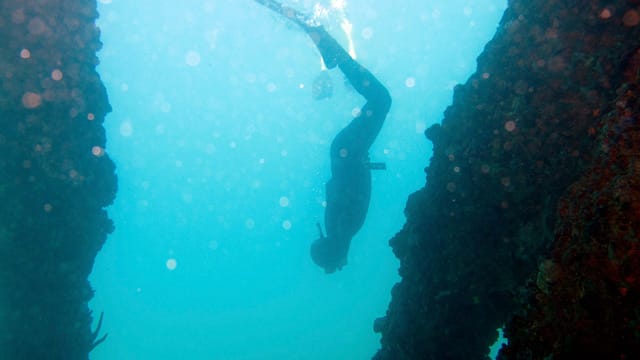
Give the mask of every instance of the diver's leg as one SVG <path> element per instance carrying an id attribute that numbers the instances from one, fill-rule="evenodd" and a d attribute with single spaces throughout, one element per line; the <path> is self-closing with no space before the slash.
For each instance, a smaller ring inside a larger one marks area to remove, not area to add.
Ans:
<path id="1" fill-rule="evenodd" d="M 367 101 L 360 113 L 344 130 L 345 136 L 351 138 L 351 147 L 358 152 L 367 151 L 377 136 L 391 105 L 391 98 L 388 91 L 370 71 L 354 60 L 338 42 L 322 27 L 307 27 L 306 30 L 314 41 L 328 67 L 338 66 L 352 85 Z"/>
<path id="2" fill-rule="evenodd" d="M 391 101 L 389 94 L 387 90 L 370 71 L 355 61 L 337 41 L 322 27 L 306 27 L 305 29 L 313 40 L 320 52 L 327 67 L 331 68 L 338 66 L 356 90 L 368 100 L 374 102 L 374 105 L 381 110 L 388 111 Z"/>

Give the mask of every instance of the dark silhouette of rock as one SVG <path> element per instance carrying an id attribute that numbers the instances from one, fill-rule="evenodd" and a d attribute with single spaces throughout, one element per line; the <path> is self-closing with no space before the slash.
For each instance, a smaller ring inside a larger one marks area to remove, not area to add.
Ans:
<path id="1" fill-rule="evenodd" d="M 598 358 L 634 358 L 638 356 L 640 254 L 637 249 L 640 238 L 638 164 L 638 91 L 640 34 L 639 1 L 560 1 L 512 0 L 495 35 L 479 58 L 477 72 L 464 84 L 455 88 L 453 103 L 446 111 L 442 123 L 427 130 L 426 135 L 434 143 L 434 153 L 427 171 L 426 187 L 411 196 L 406 207 L 407 224 L 390 242 L 401 263 L 401 280 L 392 291 L 392 300 L 385 317 L 375 321 L 375 330 L 382 334 L 382 347 L 373 359 L 488 359 L 489 347 L 497 338 L 497 329 L 506 325 L 506 334 L 513 339 L 501 356 L 505 359 L 579 358 L 590 353 Z"/>
<path id="2" fill-rule="evenodd" d="M 4 0 L 0 5 L 0 143 L 0 353 L 1 359 L 87 359 L 92 348 L 104 337 L 91 328 L 92 316 L 87 304 L 93 295 L 88 279 L 95 257 L 113 226 L 104 209 L 114 198 L 117 186 L 114 165 L 105 152 L 105 133 L 102 124 L 105 116 L 110 110 L 105 89 L 95 69 L 98 62 L 96 54 L 101 45 L 95 21 L 97 14 L 95 1 L 71 0 Z"/>

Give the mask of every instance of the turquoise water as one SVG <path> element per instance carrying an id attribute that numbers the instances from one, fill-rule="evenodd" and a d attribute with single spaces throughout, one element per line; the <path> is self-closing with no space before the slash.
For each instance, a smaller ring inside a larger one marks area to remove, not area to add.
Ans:
<path id="1" fill-rule="evenodd" d="M 329 72 L 334 86 L 333 98 L 313 101 L 310 85 L 321 70 L 319 56 L 306 34 L 250 0 L 157 2 L 148 0 L 99 0 L 102 41 L 100 72 L 114 110 L 106 119 L 108 141 L 106 150 L 118 165 L 119 191 L 114 205 L 108 210 L 117 227 L 98 256 L 90 281 L 97 292 L 90 308 L 105 313 L 103 328 L 109 339 L 92 352 L 92 359 L 365 359 L 376 353 L 380 336 L 373 332 L 373 320 L 385 314 L 399 265 L 386 242 L 404 225 L 403 209 L 408 195 L 422 186 L 431 148 L 422 131 L 438 120 L 451 99 L 453 85 L 464 81 L 475 69 L 475 59 L 495 31 L 507 2 L 462 0 L 393 2 L 370 0 L 334 1 L 335 8 L 320 20 L 345 47 L 349 43 L 339 24 L 345 19 L 353 25 L 352 37 L 358 61 L 369 68 L 389 89 L 395 103 L 371 152 L 372 161 L 386 162 L 387 170 L 373 172 L 373 192 L 367 221 L 352 243 L 347 266 L 335 274 L 327 275 L 309 257 L 309 244 L 317 237 L 316 222 L 323 222 L 324 183 L 329 177 L 329 143 L 364 100 L 347 86 L 338 70 Z M 313 11 L 313 1 L 286 1 L 306 13 Z M 318 2 L 327 9 L 332 2 Z"/>

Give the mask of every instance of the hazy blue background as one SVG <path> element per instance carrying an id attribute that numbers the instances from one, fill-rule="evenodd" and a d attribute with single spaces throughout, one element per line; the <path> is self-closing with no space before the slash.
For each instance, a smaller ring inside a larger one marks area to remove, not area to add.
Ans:
<path id="1" fill-rule="evenodd" d="M 476 57 L 493 34 L 507 2 L 485 0 L 409 1 L 351 0 L 346 5 L 346 15 L 351 22 L 358 59 L 387 85 L 395 102 L 371 153 L 372 161 L 385 161 L 389 170 L 374 172 L 372 202 L 365 226 L 353 240 L 347 267 L 329 276 L 311 262 L 308 249 L 317 232 L 315 223 L 323 221 L 324 182 L 329 178 L 328 147 L 333 136 L 350 120 L 352 110 L 364 104 L 358 94 L 343 86 L 342 74 L 335 70 L 330 73 L 335 86 L 333 99 L 313 101 L 310 86 L 319 71 L 319 57 L 307 35 L 250 0 L 188 0 L 159 2 L 155 0 L 100 0 L 102 39 L 100 74 L 108 89 L 113 111 L 107 118 L 108 152 L 118 165 L 119 190 L 115 204 L 108 209 L 116 227 L 96 261 L 91 282 L 97 293 L 90 305 L 96 313 L 105 312 L 103 330 L 109 333 L 108 340 L 93 351 L 92 359 L 368 359 L 377 351 L 380 337 L 371 330 L 374 319 L 385 314 L 399 266 L 387 242 L 404 224 L 403 210 L 408 195 L 425 185 L 423 168 L 427 165 L 432 145 L 422 135 L 426 126 L 439 121 L 451 98 L 454 84 L 465 81 L 475 68 Z M 344 45 L 336 11 L 324 22 Z M 309 12 L 315 1 L 284 1 Z"/>

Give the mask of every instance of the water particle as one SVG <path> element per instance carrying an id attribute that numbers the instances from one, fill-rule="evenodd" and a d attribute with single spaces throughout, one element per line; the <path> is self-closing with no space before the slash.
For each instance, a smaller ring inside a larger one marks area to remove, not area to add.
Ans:
<path id="1" fill-rule="evenodd" d="M 48 203 L 46 203 L 45 205 L 44 203 L 43 210 L 48 213 L 52 211 L 52 205 Z"/>
<path id="2" fill-rule="evenodd" d="M 172 258 L 169 258 L 166 262 L 166 266 L 168 270 L 172 271 L 176 269 L 177 265 L 177 263 L 176 259 Z"/>
<path id="3" fill-rule="evenodd" d="M 185 63 L 189 66 L 193 67 L 198 66 L 201 60 L 200 54 L 198 52 L 191 50 L 193 51 L 188 51 L 186 55 L 185 56 Z"/>
<path id="4" fill-rule="evenodd" d="M 451 192 L 455 192 L 456 188 L 456 184 L 452 182 L 448 182 L 450 183 L 447 183 L 446 187 L 447 191 Z"/>
<path id="5" fill-rule="evenodd" d="M 637 11 L 632 9 L 632 10 L 627 11 L 624 15 L 622 20 L 624 25 L 630 27 L 637 26 L 640 22 L 640 15 Z"/>
<path id="6" fill-rule="evenodd" d="M 93 121 L 95 119 L 95 115 L 93 113 L 89 113 L 87 114 L 87 118 L 89 121 Z"/>
<path id="7" fill-rule="evenodd" d="M 124 121 L 120 126 L 120 132 L 121 136 L 128 137 L 130 137 L 133 133 L 133 128 L 131 123 L 127 121 Z"/>
<path id="8" fill-rule="evenodd" d="M 28 25 L 28 29 L 31 34 L 35 35 L 39 35 L 45 32 L 47 28 L 45 22 L 41 19 L 39 17 L 35 17 L 29 21 Z"/>
<path id="9" fill-rule="evenodd" d="M 122 83 L 120 87 L 121 91 L 126 92 L 129 90 L 129 87 L 127 83 Z"/>
<path id="10" fill-rule="evenodd" d="M 368 40 L 372 38 L 373 36 L 373 29 L 370 27 L 366 27 L 362 30 L 361 34 L 364 39 Z"/>
<path id="11" fill-rule="evenodd" d="M 406 87 L 411 88 L 415 87 L 416 83 L 416 82 L 415 78 L 411 77 L 408 77 L 405 81 L 405 85 Z"/>
<path id="12" fill-rule="evenodd" d="M 354 117 L 359 117 L 361 113 L 361 109 L 356 107 L 357 108 L 352 109 L 351 114 Z"/>
<path id="13" fill-rule="evenodd" d="M 465 7 L 463 10 L 464 15 L 468 17 L 471 16 L 473 11 L 471 7 Z"/>
<path id="14" fill-rule="evenodd" d="M 281 153 L 280 153 L 282 157 L 286 157 L 288 154 L 287 150 L 281 150 Z"/>
<path id="15" fill-rule="evenodd" d="M 606 8 L 600 12 L 599 17 L 602 19 L 607 19 L 611 18 L 612 14 L 610 10 Z"/>
<path id="16" fill-rule="evenodd" d="M 277 90 L 277 86 L 273 83 L 269 83 L 267 86 L 267 91 L 269 92 L 273 92 Z"/>
<path id="17" fill-rule="evenodd" d="M 42 101 L 42 97 L 38 94 L 33 92 L 27 92 L 23 95 L 22 100 L 22 102 L 24 107 L 29 109 L 33 109 L 36 108 L 41 105 Z"/>
<path id="18" fill-rule="evenodd" d="M 482 78 L 486 80 L 487 79 L 489 79 L 490 75 L 490 73 L 486 72 L 485 71 L 482 75 Z"/>
<path id="19" fill-rule="evenodd" d="M 248 229 L 253 229 L 255 226 L 255 221 L 252 219 L 250 218 L 245 221 L 245 227 Z"/>
<path id="20" fill-rule="evenodd" d="M 91 151 L 94 156 L 99 157 L 100 157 L 104 155 L 104 150 L 102 147 L 98 146 L 93 146 Z"/>
<path id="21" fill-rule="evenodd" d="M 279 198 L 279 203 L 281 207 L 287 207 L 289 204 L 289 199 L 287 197 L 283 196 Z"/>
<path id="22" fill-rule="evenodd" d="M 283 220 L 282 226 L 284 230 L 290 230 L 292 226 L 292 224 L 290 220 L 285 220 L 284 222 Z"/>
<path id="23" fill-rule="evenodd" d="M 27 49 L 22 49 L 20 52 L 20 57 L 23 59 L 29 59 L 31 56 L 30 51 Z"/>
<path id="24" fill-rule="evenodd" d="M 510 120 L 506 122 L 505 123 L 504 127 L 506 131 L 511 132 L 515 130 L 516 128 L 516 124 L 514 121 Z"/>
<path id="25" fill-rule="evenodd" d="M 175 163 L 175 167 L 177 168 L 181 168 L 183 166 L 183 162 L 180 160 L 176 160 Z"/>
<path id="26" fill-rule="evenodd" d="M 61 70 L 57 69 L 54 69 L 51 74 L 51 78 L 56 81 L 58 81 L 62 79 L 63 78 L 63 74 Z"/>
<path id="27" fill-rule="evenodd" d="M 348 155 L 348 150 L 344 148 L 341 148 L 339 152 L 339 156 L 342 158 L 346 158 Z"/>
<path id="28" fill-rule="evenodd" d="M 23 9 L 16 9 L 12 14 L 12 21 L 17 24 L 19 24 L 23 23 L 26 19 Z"/>

